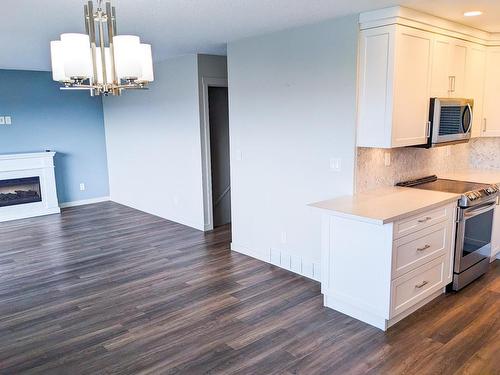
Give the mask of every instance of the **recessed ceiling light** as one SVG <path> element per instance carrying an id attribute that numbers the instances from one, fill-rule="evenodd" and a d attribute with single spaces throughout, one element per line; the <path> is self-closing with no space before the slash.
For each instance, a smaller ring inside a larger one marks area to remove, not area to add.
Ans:
<path id="1" fill-rule="evenodd" d="M 482 15 L 482 11 L 468 11 L 464 13 L 464 16 L 467 17 L 471 17 L 478 16 Z"/>

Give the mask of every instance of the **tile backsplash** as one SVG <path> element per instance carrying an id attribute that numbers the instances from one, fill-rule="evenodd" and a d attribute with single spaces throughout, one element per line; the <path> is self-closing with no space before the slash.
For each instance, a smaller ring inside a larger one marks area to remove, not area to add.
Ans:
<path id="1" fill-rule="evenodd" d="M 469 148 L 470 156 L 469 163 L 471 168 L 480 169 L 500 169 L 500 138 L 482 138 L 480 139 L 476 139 L 472 141 L 468 144 Z"/>
<path id="2" fill-rule="evenodd" d="M 468 143 L 430 149 L 408 148 L 389 149 L 357 148 L 357 166 L 356 187 L 358 193 L 368 190 L 385 186 L 393 186 L 398 182 L 430 175 L 471 168 L 486 169 L 500 169 L 500 138 L 481 138 L 472 140 Z M 391 163 L 389 167 L 384 165 L 386 152 L 390 154 Z"/>

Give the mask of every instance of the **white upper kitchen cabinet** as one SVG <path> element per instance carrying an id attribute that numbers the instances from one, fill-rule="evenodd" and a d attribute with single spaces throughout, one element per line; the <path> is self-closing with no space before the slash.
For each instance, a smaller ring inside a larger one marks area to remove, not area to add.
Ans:
<path id="1" fill-rule="evenodd" d="M 427 140 L 428 127 L 432 49 L 433 40 L 431 33 L 399 25 L 390 25 L 361 31 L 360 38 L 358 124 L 357 141 L 359 147 L 367 147 L 390 148 L 424 144 Z"/>
<path id="2" fill-rule="evenodd" d="M 360 14 L 357 138 L 357 147 L 391 148 L 426 145 L 429 132 L 429 105 L 431 97 L 474 99 L 472 137 L 500 137 L 500 40 L 499 36 L 403 7 L 391 7 Z"/>
<path id="3" fill-rule="evenodd" d="M 500 47 L 489 47 L 487 52 L 486 61 L 486 74 L 484 95 L 483 116 L 483 122 L 481 132 L 481 136 L 488 137 L 496 137 L 500 136 Z"/>
<path id="4" fill-rule="evenodd" d="M 468 55 L 468 44 L 458 39 L 451 38 L 437 34 L 433 35 L 433 44 L 430 97 L 436 97 L 447 98 L 454 97 L 461 98 L 466 96 L 466 66 Z"/>
<path id="5" fill-rule="evenodd" d="M 474 100 L 473 113 L 472 137 L 477 137 L 481 136 L 483 121 L 483 105 L 485 77 L 486 55 L 486 48 L 478 44 L 470 44 L 468 49 L 466 62 L 465 97 L 470 98 Z"/>
<path id="6" fill-rule="evenodd" d="M 467 43 L 463 41 L 457 39 L 453 39 L 451 45 L 450 74 L 449 78 L 450 88 L 450 92 L 449 97 L 463 98 L 466 97 L 465 92 L 466 84 L 466 65 L 467 57 L 469 49 Z"/>

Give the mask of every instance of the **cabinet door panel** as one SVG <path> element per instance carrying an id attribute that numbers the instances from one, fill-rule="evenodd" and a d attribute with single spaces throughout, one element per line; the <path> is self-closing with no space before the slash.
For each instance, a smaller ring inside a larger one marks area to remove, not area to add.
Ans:
<path id="1" fill-rule="evenodd" d="M 427 137 L 427 124 L 429 116 L 430 88 L 430 70 L 432 39 L 431 34 L 417 30 L 401 27 L 398 31 L 396 52 L 393 123 L 392 147 L 399 147 L 426 143 Z"/>
<path id="2" fill-rule="evenodd" d="M 390 137 L 392 120 L 390 110 L 390 96 L 387 94 L 391 91 L 393 58 L 391 43 L 394 43 L 394 31 L 390 28 L 379 28 L 374 30 L 365 31 L 361 34 L 360 43 L 359 75 L 360 79 L 358 113 L 358 127 L 357 138 L 358 146 L 365 147 L 390 147 Z"/>
<path id="3" fill-rule="evenodd" d="M 466 80 L 465 97 L 474 99 L 472 137 L 478 137 L 481 135 L 483 120 L 483 105 L 484 89 L 485 75 L 486 53 L 485 48 L 479 45 L 470 45 L 467 55 L 466 66 Z"/>
<path id="4" fill-rule="evenodd" d="M 455 42 L 452 45 L 451 51 L 450 66 L 450 75 L 452 80 L 450 90 L 450 97 L 456 97 L 461 98 L 465 96 L 465 80 L 466 62 L 468 49 L 466 44 L 462 42 L 453 41 Z"/>
<path id="5" fill-rule="evenodd" d="M 448 97 L 450 87 L 450 67 L 451 45 L 450 39 L 442 37 L 444 38 L 438 38 L 434 40 L 433 49 L 431 83 L 431 97 Z"/>
<path id="6" fill-rule="evenodd" d="M 482 136 L 490 137 L 496 137 L 500 136 L 500 107 L 499 103 L 500 93 L 500 48 L 494 48 L 490 47 L 487 52 L 486 72 L 484 98 L 484 104 L 483 108 L 484 114 L 484 121 L 482 131 Z"/>

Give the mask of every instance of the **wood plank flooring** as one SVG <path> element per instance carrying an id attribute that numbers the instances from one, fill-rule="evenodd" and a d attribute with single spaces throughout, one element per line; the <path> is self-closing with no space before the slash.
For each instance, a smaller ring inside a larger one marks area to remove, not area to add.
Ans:
<path id="1" fill-rule="evenodd" d="M 226 226 L 207 234 L 116 204 L 109 202 L 66 209 L 59 215 L 0 224 L 0 374 L 346 374 L 500 374 L 500 268 L 497 260 L 488 274 L 459 293 L 443 296 L 396 325 L 386 333 L 334 311 L 323 307 L 319 284 L 315 282 L 229 250 L 230 230 Z"/>

